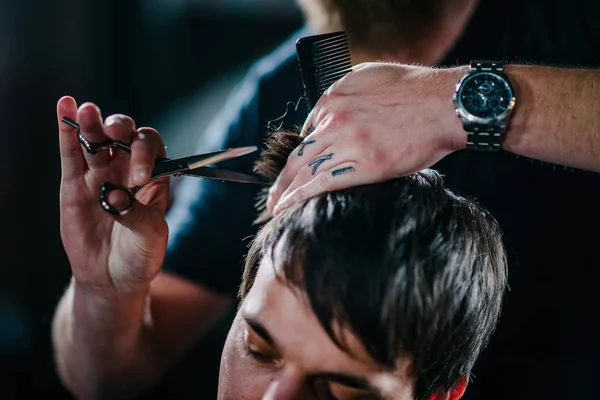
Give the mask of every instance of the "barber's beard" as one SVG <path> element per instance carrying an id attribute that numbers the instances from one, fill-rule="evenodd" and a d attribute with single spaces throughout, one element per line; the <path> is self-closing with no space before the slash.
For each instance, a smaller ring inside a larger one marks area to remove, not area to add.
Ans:
<path id="1" fill-rule="evenodd" d="M 460 2 L 462 0 L 297 0 L 304 10 L 310 24 L 320 33 L 345 30 L 354 46 L 376 52 L 391 53 L 410 46 L 421 35 L 434 28 L 441 12 L 450 3 Z"/>

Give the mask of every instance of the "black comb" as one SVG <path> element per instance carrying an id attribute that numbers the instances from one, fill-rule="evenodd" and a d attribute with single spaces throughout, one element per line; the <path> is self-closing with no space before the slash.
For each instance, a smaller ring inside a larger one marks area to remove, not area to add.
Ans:
<path id="1" fill-rule="evenodd" d="M 335 32 L 326 34 L 304 37 L 297 40 L 296 45 L 298 59 L 309 110 L 310 112 L 323 94 L 330 86 L 350 72 L 352 68 L 349 44 L 347 36 L 345 32 Z"/>

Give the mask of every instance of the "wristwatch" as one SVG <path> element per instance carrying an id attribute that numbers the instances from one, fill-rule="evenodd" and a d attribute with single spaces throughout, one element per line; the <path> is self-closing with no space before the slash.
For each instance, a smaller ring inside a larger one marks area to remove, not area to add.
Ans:
<path id="1" fill-rule="evenodd" d="M 469 70 L 457 84 L 453 99 L 457 116 L 462 120 L 463 127 L 468 134 L 466 148 L 470 150 L 484 150 L 495 151 L 500 149 L 501 136 L 506 131 L 507 125 L 515 105 L 515 93 L 507 75 L 503 72 L 503 63 L 491 61 L 471 61 Z"/>

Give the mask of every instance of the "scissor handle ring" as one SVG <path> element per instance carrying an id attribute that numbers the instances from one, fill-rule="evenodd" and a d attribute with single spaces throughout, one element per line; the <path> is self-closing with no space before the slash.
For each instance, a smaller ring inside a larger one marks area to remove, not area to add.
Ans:
<path id="1" fill-rule="evenodd" d="M 81 144 L 84 148 L 89 154 L 93 155 L 97 153 L 101 150 L 112 148 L 118 148 L 127 152 L 131 152 L 131 148 L 124 143 L 116 141 L 107 140 L 101 143 L 92 143 L 83 137 L 79 124 L 67 117 L 63 117 L 62 121 L 77 130 L 78 139 Z"/>
<path id="2" fill-rule="evenodd" d="M 134 195 L 132 191 L 125 187 L 117 185 L 112 184 L 108 182 L 103 182 L 101 185 L 101 192 L 100 199 L 101 205 L 105 211 L 113 215 L 118 216 L 122 216 L 129 212 L 132 209 L 134 201 Z M 128 205 L 123 209 L 119 209 L 113 206 L 109 203 L 108 198 L 109 193 L 117 190 L 122 191 L 127 194 L 128 201 Z"/>

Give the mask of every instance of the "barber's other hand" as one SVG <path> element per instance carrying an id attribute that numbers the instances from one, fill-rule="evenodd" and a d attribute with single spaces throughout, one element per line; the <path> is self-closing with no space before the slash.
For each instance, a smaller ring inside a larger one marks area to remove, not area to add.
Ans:
<path id="1" fill-rule="evenodd" d="M 103 181 L 130 187 L 139 186 L 148 182 L 157 156 L 166 157 L 163 143 L 158 133 L 152 128 L 137 128 L 133 119 L 123 115 L 112 115 L 103 121 L 99 108 L 91 103 L 84 104 L 78 109 L 75 100 L 70 97 L 64 97 L 59 100 L 57 107 L 62 173 L 60 196 L 60 216 L 62 241 L 70 262 L 75 282 L 85 288 L 114 291 L 124 293 L 147 289 L 150 283 L 159 271 L 164 257 L 168 235 L 168 228 L 164 217 L 169 194 L 168 179 L 154 182 L 138 191 L 132 210 L 122 216 L 114 216 L 104 211 L 100 204 L 100 188 Z M 131 146 L 131 154 L 119 149 L 103 150 L 93 155 L 88 154 L 78 141 L 76 130 L 60 120 L 65 116 L 79 123 L 83 136 L 91 142 L 101 142 L 108 139 L 121 141 Z M 110 201 L 117 203 L 113 196 Z"/>
<path id="2" fill-rule="evenodd" d="M 321 193 L 387 180 L 406 175 L 428 168 L 450 153 L 464 147 L 467 138 L 454 111 L 452 97 L 456 84 L 466 71 L 460 68 L 440 69 L 384 63 L 368 63 L 357 66 L 352 72 L 332 86 L 321 98 L 307 119 L 302 131 L 306 136 L 301 146 L 291 154 L 284 169 L 270 191 L 267 208 L 277 214 L 294 204 Z"/>

